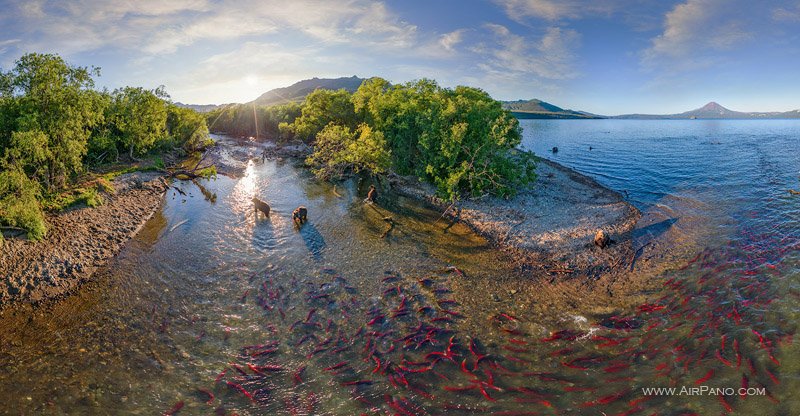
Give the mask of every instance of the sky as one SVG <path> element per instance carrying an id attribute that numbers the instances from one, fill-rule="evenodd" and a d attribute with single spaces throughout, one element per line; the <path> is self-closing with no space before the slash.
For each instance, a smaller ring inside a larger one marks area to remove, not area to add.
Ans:
<path id="1" fill-rule="evenodd" d="M 112 89 L 128 85 L 154 88 L 163 84 L 174 101 L 197 104 L 247 102 L 266 91 L 312 77 L 380 76 L 396 84 L 429 77 L 448 87 L 467 85 L 482 88 L 498 100 L 538 99 L 566 108 L 606 115 L 633 113 L 676 113 L 697 108 L 712 100 L 736 111 L 784 111 L 800 109 L 800 0 L 639 0 L 398 0 L 394 1 L 334 0 L 0 0 L 0 70 L 9 71 L 19 57 L 28 52 L 57 53 L 73 65 L 101 67 L 97 86 Z"/>

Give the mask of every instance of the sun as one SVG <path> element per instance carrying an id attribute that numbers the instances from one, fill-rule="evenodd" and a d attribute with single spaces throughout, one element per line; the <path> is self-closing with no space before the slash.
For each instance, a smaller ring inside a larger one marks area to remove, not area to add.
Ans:
<path id="1" fill-rule="evenodd" d="M 244 78 L 244 82 L 249 86 L 253 86 L 257 85 L 259 80 L 257 76 L 255 75 L 249 75 Z"/>

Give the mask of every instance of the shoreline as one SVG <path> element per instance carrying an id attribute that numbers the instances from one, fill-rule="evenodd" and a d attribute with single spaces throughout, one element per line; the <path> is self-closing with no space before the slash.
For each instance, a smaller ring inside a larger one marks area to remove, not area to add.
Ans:
<path id="1" fill-rule="evenodd" d="M 631 234 L 641 216 L 637 209 L 625 201 L 620 194 L 573 170 L 540 157 L 537 168 L 538 179 L 535 184 L 509 200 L 495 198 L 459 201 L 457 208 L 435 197 L 434 188 L 414 178 L 389 175 L 388 180 L 393 192 L 425 202 L 444 211 L 449 221 L 460 221 L 485 238 L 496 248 L 509 254 L 520 271 L 526 274 L 533 272 L 566 279 L 583 275 L 593 280 L 613 272 L 633 256 Z M 33 304 L 62 298 L 89 281 L 96 270 L 107 264 L 160 208 L 168 186 L 158 172 L 140 172 L 120 176 L 114 180 L 115 194 L 104 195 L 106 202 L 97 208 L 78 208 L 47 216 L 51 231 L 43 241 L 33 243 L 24 238 L 6 238 L 0 261 L 4 285 L 0 287 L 0 309 L 19 303 Z M 235 177 L 241 176 L 249 160 L 260 157 L 300 159 L 308 149 L 227 138 L 216 146 L 210 155 L 220 174 Z M 593 246 L 592 239 L 598 228 L 606 231 L 616 243 L 603 249 Z"/>
<path id="2" fill-rule="evenodd" d="M 95 208 L 81 207 L 69 209 L 60 213 L 47 215 L 49 230 L 47 236 L 41 241 L 33 242 L 24 237 L 6 238 L 0 257 L 0 277 L 3 283 L 0 287 L 0 310 L 21 303 L 36 304 L 65 297 L 93 276 L 95 271 L 105 265 L 120 252 L 127 242 L 137 234 L 143 226 L 161 206 L 167 186 L 159 172 L 136 172 L 118 176 L 113 182 L 115 191 L 111 194 L 103 194 L 104 204 Z"/>
<path id="3" fill-rule="evenodd" d="M 493 197 L 477 200 L 464 200 L 452 205 L 436 197 L 435 188 L 412 177 L 391 176 L 389 182 L 393 190 L 405 196 L 424 201 L 443 211 L 448 220 L 462 222 L 497 248 L 511 255 L 522 272 L 539 271 L 551 276 L 574 277 L 582 275 L 595 279 L 611 272 L 619 271 L 630 263 L 625 260 L 633 257 L 632 235 L 637 223 L 642 216 L 638 209 L 629 203 L 617 192 L 603 186 L 593 179 L 550 160 L 539 158 L 537 165 L 537 181 L 528 189 L 521 190 L 514 198 L 507 200 Z M 602 249 L 593 245 L 594 234 L 601 229 L 610 236 L 613 243 Z"/>

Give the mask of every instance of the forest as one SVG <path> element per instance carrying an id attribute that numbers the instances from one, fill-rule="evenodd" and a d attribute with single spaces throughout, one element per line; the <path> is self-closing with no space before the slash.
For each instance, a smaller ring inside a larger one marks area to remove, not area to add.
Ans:
<path id="1" fill-rule="evenodd" d="M 508 198 L 535 180 L 535 158 L 531 153 L 520 151 L 521 131 L 517 120 L 484 90 L 468 87 L 444 88 L 428 78 L 395 86 L 380 78 L 367 79 L 356 91 L 316 89 L 301 102 L 265 107 L 238 105 L 222 108 L 205 115 L 173 104 L 162 86 L 153 90 L 126 86 L 112 91 L 95 89 L 94 78 L 100 76 L 100 69 L 72 66 L 56 55 L 30 53 L 20 58 L 10 71 L 0 73 L 0 227 L 26 232 L 30 239 L 41 239 L 47 233 L 46 212 L 55 212 L 80 204 L 92 207 L 104 202 L 99 191 L 109 192 L 114 172 L 126 169 L 164 169 L 164 156 L 173 159 L 189 156 L 211 144 L 208 125 L 215 131 L 238 136 L 251 135 L 284 143 L 299 141 L 312 146 L 313 152 L 304 162 L 321 179 L 338 179 L 353 173 L 413 175 L 436 186 L 438 195 L 446 200 L 491 195 Z"/>
<path id="2" fill-rule="evenodd" d="M 0 226 L 25 232 L 29 238 L 36 240 L 44 237 L 47 231 L 46 212 L 56 212 L 77 204 L 95 206 L 103 202 L 100 190 L 111 191 L 108 179 L 121 170 L 143 168 L 163 168 L 163 158 L 188 155 L 210 144 L 205 119 L 198 113 L 172 104 L 163 87 L 151 90 L 140 87 L 124 87 L 112 91 L 95 89 L 94 79 L 100 76 L 100 69 L 72 66 L 56 55 L 32 53 L 20 57 L 10 71 L 0 73 Z"/>
<path id="3" fill-rule="evenodd" d="M 241 104 L 218 109 L 206 115 L 212 131 L 233 135 L 264 137 L 283 142 L 300 141 L 313 145 L 314 153 L 305 161 L 320 178 L 331 179 L 362 171 L 377 174 L 389 171 L 404 175 L 414 175 L 436 186 L 439 196 L 448 200 L 489 195 L 509 197 L 535 180 L 535 156 L 517 149 L 522 137 L 518 120 L 481 89 L 461 86 L 452 89 L 440 87 L 435 81 L 424 79 L 394 86 L 380 77 L 367 80 L 352 94 L 345 90 L 317 89 L 306 97 L 303 103 L 292 103 L 269 107 Z"/>

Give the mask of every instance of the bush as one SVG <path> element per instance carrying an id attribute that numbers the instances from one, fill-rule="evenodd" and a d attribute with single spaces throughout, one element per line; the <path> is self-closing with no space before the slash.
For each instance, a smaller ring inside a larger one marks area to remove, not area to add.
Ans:
<path id="1" fill-rule="evenodd" d="M 44 214 L 37 200 L 40 195 L 40 185 L 29 178 L 19 169 L 0 170 L 0 223 L 6 226 L 19 228 L 26 231 L 29 239 L 38 240 L 44 237 L 47 231 L 47 227 Z"/>
<path id="2" fill-rule="evenodd" d="M 350 93 L 343 89 L 335 91 L 321 89 L 317 89 L 306 97 L 300 117 L 296 118 L 292 124 L 283 125 L 281 132 L 286 135 L 290 135 L 307 143 L 311 143 L 315 140 L 318 133 L 330 123 L 354 129 L 358 124 Z"/>
<path id="3" fill-rule="evenodd" d="M 477 197 L 489 194 L 508 198 L 536 179 L 534 157 L 516 150 L 521 140 L 521 130 L 517 120 L 481 89 L 458 87 L 453 90 L 440 87 L 433 81 L 425 80 L 393 86 L 378 77 L 367 81 L 351 96 L 352 112 L 343 105 L 330 103 L 341 101 L 346 92 L 316 92 L 308 97 L 301 116 L 288 128 L 303 138 L 312 133 L 316 139 L 315 153 L 307 160 L 318 175 L 324 177 L 339 176 L 349 170 L 368 169 L 378 172 L 390 168 L 401 174 L 413 174 L 436 186 L 439 196 L 451 200 L 465 196 Z M 352 118 L 360 121 L 359 134 L 351 133 Z M 335 107 L 339 111 L 322 111 Z M 369 132 L 362 140 L 362 132 Z"/>
<path id="4" fill-rule="evenodd" d="M 45 210 L 53 212 L 59 212 L 69 208 L 78 206 L 95 207 L 102 205 L 105 201 L 98 191 L 103 186 L 96 182 L 89 187 L 80 187 L 61 193 L 48 196 L 42 203 L 42 206 Z"/>
<path id="5" fill-rule="evenodd" d="M 209 133 L 205 118 L 200 114 L 193 110 L 179 107 L 175 105 L 170 105 L 168 109 L 166 124 L 168 133 L 174 143 L 190 153 L 208 146 L 212 143 L 209 137 Z"/>
<path id="6" fill-rule="evenodd" d="M 324 179 L 339 178 L 350 172 L 368 171 L 372 173 L 384 173 L 389 167 L 391 162 L 385 139 L 382 133 L 374 130 L 366 124 L 360 124 L 356 131 L 352 131 L 347 127 L 330 123 L 316 135 L 315 152 L 305 160 L 311 167 L 316 176 Z"/>

